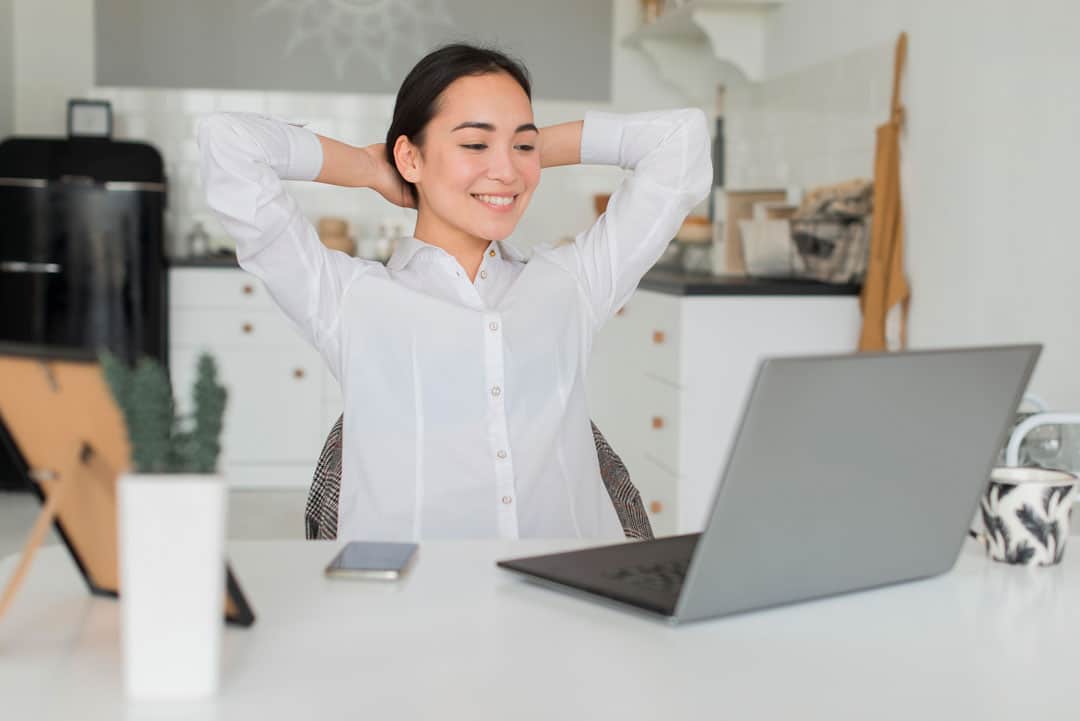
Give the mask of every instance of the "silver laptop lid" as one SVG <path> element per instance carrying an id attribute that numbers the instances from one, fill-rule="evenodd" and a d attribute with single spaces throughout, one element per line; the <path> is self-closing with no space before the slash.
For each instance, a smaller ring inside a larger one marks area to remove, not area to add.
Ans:
<path id="1" fill-rule="evenodd" d="M 692 620 L 934 575 L 950 569 L 957 558 L 979 497 L 1042 347 L 1029 345 L 974 349 L 766 360 L 761 366 L 714 500 L 709 522 L 697 546 L 675 612 L 676 620 Z"/>

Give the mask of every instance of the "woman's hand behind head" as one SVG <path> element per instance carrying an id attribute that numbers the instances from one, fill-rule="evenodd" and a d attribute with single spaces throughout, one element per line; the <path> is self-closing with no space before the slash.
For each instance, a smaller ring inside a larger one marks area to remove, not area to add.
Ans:
<path id="1" fill-rule="evenodd" d="M 370 187 L 391 203 L 400 207 L 411 208 L 417 208 L 412 195 L 395 168 L 390 165 L 386 157 L 385 145 L 381 143 L 363 147 L 363 151 L 372 160 L 372 172 L 368 185 Z"/>

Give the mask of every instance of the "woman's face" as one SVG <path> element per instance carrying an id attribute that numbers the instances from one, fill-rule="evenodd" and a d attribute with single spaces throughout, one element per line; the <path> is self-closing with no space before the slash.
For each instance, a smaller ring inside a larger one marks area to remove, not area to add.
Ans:
<path id="1" fill-rule="evenodd" d="M 517 82 L 505 72 L 459 78 L 443 90 L 436 113 L 425 129 L 421 151 L 415 156 L 416 184 L 420 198 L 418 225 L 442 235 L 464 234 L 485 241 L 502 240 L 511 234 L 522 215 L 539 181 L 541 169 L 538 141 L 530 100 Z"/>

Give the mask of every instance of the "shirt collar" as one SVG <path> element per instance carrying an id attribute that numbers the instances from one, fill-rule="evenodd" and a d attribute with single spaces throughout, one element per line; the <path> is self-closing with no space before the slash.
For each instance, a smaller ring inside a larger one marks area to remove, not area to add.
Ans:
<path id="1" fill-rule="evenodd" d="M 392 270 L 398 271 L 404 268 L 412 259 L 418 251 L 425 247 L 432 247 L 426 243 L 414 237 L 402 237 L 397 240 L 394 251 L 387 263 L 387 267 Z"/>
<path id="2" fill-rule="evenodd" d="M 442 249 L 411 236 L 398 239 L 394 251 L 386 266 L 393 271 L 400 271 L 408 265 L 419 251 L 426 249 L 439 250 Z M 492 241 L 485 250 L 485 260 L 496 258 L 505 258 L 512 261 L 524 261 L 524 256 L 514 247 L 499 241 Z M 489 255 L 494 252 L 494 256 Z"/>

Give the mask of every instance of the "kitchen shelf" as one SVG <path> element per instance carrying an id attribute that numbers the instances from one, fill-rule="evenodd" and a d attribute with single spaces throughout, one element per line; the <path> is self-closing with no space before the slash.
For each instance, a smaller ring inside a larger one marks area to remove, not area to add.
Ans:
<path id="1" fill-rule="evenodd" d="M 654 63 L 663 77 L 691 99 L 710 103 L 713 96 L 720 63 L 727 62 L 735 66 L 748 81 L 757 82 L 763 78 L 765 25 L 769 16 L 785 0 L 696 0 L 664 13 L 655 21 L 644 25 L 624 38 L 623 44 L 641 49 Z"/>

